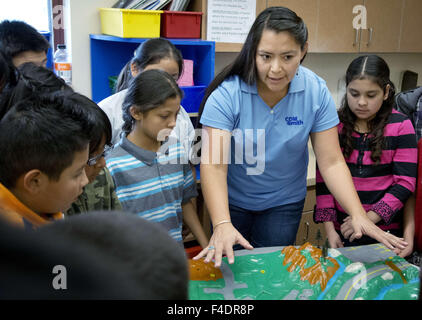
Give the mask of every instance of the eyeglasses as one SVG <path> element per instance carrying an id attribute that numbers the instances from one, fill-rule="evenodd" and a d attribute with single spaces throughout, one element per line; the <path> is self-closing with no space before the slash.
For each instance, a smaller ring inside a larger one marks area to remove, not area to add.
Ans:
<path id="1" fill-rule="evenodd" d="M 107 145 L 104 149 L 104 151 L 100 154 L 88 159 L 87 164 L 88 166 L 92 166 L 96 165 L 97 161 L 103 157 L 105 157 L 112 151 L 113 147 L 113 145 Z"/>

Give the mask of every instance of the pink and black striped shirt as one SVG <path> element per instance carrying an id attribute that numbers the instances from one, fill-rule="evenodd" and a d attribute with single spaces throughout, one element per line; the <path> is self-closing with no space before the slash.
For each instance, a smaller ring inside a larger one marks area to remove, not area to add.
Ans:
<path id="1" fill-rule="evenodd" d="M 377 225 L 384 230 L 398 230 L 402 228 L 403 205 L 409 197 L 415 190 L 417 171 L 417 147 L 415 131 L 411 121 L 404 115 L 393 109 L 384 131 L 385 142 L 379 164 L 375 164 L 371 159 L 370 142 L 372 138 L 371 135 L 354 132 L 352 136 L 354 149 L 350 156 L 345 160 L 350 170 L 356 190 L 364 208 L 367 212 L 373 210 L 383 219 Z M 316 207 L 314 218 L 315 222 L 333 221 L 336 230 L 340 230 L 340 225 L 347 215 L 328 190 L 317 167 L 316 174 Z M 343 124 L 341 122 L 338 126 L 339 135 L 342 135 Z"/>

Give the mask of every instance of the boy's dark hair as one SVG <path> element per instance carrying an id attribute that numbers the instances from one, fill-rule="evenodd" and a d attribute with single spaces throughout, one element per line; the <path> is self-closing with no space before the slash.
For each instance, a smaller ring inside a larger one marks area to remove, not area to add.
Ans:
<path id="1" fill-rule="evenodd" d="M 16 84 L 16 70 L 8 57 L 0 50 L 0 121 L 8 109 L 6 105 L 12 90 Z"/>
<path id="2" fill-rule="evenodd" d="M 86 117 L 92 122 L 93 126 L 90 138 L 90 154 L 98 148 L 104 135 L 106 138 L 106 144 L 111 144 L 112 129 L 109 119 L 103 110 L 93 101 L 82 95 L 74 93 L 73 89 L 62 79 L 56 76 L 54 72 L 48 69 L 30 62 L 18 66 L 18 83 L 0 98 L 0 119 L 13 105 L 26 100 L 37 99 L 38 97 L 59 95 L 67 95 L 69 103 L 75 108 L 80 107 L 82 112 L 87 113 Z"/>
<path id="3" fill-rule="evenodd" d="M 124 212 L 103 212 L 99 211 L 69 217 L 65 219 L 43 227 L 36 231 L 52 238 L 67 239 L 76 246 L 85 247 L 97 261 L 107 262 L 109 269 L 113 272 L 119 272 L 128 277 L 137 290 L 136 299 L 163 299 L 178 300 L 187 298 L 188 290 L 188 272 L 187 259 L 183 248 L 159 226 L 140 217 Z"/>
<path id="4" fill-rule="evenodd" d="M 65 92 L 70 93 L 74 92 L 72 88 L 61 78 L 56 75 L 53 71 L 42 66 L 40 66 L 32 62 L 27 62 L 17 67 L 18 73 L 18 81 L 22 80 L 17 89 L 22 91 L 18 91 L 14 94 L 17 96 L 17 100 L 23 99 L 25 95 L 31 94 L 35 94 L 37 96 L 41 94 L 46 94 L 57 91 L 61 91 Z"/>
<path id="5" fill-rule="evenodd" d="M 197 121 L 197 127 L 202 127 L 200 121 L 206 101 L 213 91 L 227 78 L 234 75 L 238 75 L 241 80 L 250 85 L 255 84 L 257 79 L 256 56 L 257 48 L 261 39 L 264 30 L 270 30 L 277 33 L 282 32 L 288 32 L 300 46 L 303 51 L 308 38 L 308 30 L 303 20 L 293 11 L 285 7 L 269 7 L 263 11 L 258 15 L 250 29 L 246 39 L 240 52 L 234 61 L 223 69 L 208 86 L 199 108 L 199 113 Z M 299 61 L 302 63 L 306 55 Z"/>
<path id="6" fill-rule="evenodd" d="M 2 51 L 0 51 L 0 95 L 3 89 L 9 81 L 10 71 L 10 67 Z"/>
<path id="7" fill-rule="evenodd" d="M 130 84 L 124 101 L 122 106 L 124 123 L 122 127 L 123 132 L 127 134 L 131 132 L 133 125 L 135 121 L 130 113 L 130 109 L 133 105 L 140 113 L 145 113 L 164 104 L 167 99 L 176 97 L 183 98 L 183 92 L 179 87 L 174 79 L 166 72 L 157 69 L 153 69 L 142 72 L 136 76 Z"/>
<path id="8" fill-rule="evenodd" d="M 72 95 L 79 95 L 75 93 L 69 96 L 64 95 L 60 96 L 54 95 L 29 99 L 19 103 L 12 107 L 0 122 L 0 182 L 7 188 L 13 188 L 18 178 L 23 174 L 33 169 L 39 169 L 51 179 L 57 181 L 63 171 L 73 163 L 75 152 L 81 151 L 88 146 L 91 133 L 95 119 L 88 117 L 82 106 L 76 103 Z"/>
<path id="9" fill-rule="evenodd" d="M 45 233 L 41 230 L 35 232 L 13 227 L 3 221 L 0 214 L 0 270 L 2 275 L 0 279 L 0 300 L 17 299 L 97 299 L 137 299 L 138 295 L 137 287 L 121 269 L 115 268 L 107 258 L 99 259 L 94 249 L 75 242 L 71 236 Z M 54 266 L 63 266 L 65 270 L 53 272 Z M 53 284 L 59 282 L 63 289 L 56 289 Z M 65 277 L 58 281 L 54 282 L 55 277 Z"/>
<path id="10" fill-rule="evenodd" d="M 16 82 L 15 70 L 9 58 L 0 50 L 0 94 L 2 94 L 3 90 L 7 90 L 9 86 L 14 86 Z"/>
<path id="11" fill-rule="evenodd" d="M 0 48 L 8 57 L 12 58 L 21 53 L 27 51 L 43 52 L 47 53 L 50 45 L 46 38 L 42 35 L 34 28 L 28 24 L 22 21 L 13 20 L 13 21 L 5 20 L 0 23 Z"/>
<path id="12" fill-rule="evenodd" d="M 0 96 L 0 120 L 8 110 L 14 105 L 19 102 L 45 95 L 50 95 L 54 92 L 73 93 L 73 89 L 68 85 L 66 84 L 64 80 L 56 76 L 53 71 L 30 62 L 28 62 L 21 65 L 17 68 L 17 80 L 13 86 L 9 86 L 8 90 Z"/>
<path id="13" fill-rule="evenodd" d="M 89 153 L 90 155 L 98 149 L 102 139 L 105 135 L 105 145 L 111 145 L 112 133 L 112 129 L 111 124 L 107 115 L 95 102 L 88 98 L 84 96 L 79 94 L 74 93 L 67 96 L 67 100 L 72 104 L 74 108 L 80 108 L 80 112 L 85 115 L 91 125 L 90 137 L 89 146 Z"/>
<path id="14" fill-rule="evenodd" d="M 177 62 L 179 69 L 179 77 L 181 76 L 183 69 L 183 57 L 179 50 L 168 40 L 164 38 L 154 38 L 146 41 L 139 45 L 135 51 L 134 56 L 122 69 L 118 77 L 116 85 L 116 92 L 118 92 L 128 88 L 130 82 L 133 78 L 131 71 L 131 64 L 134 63 L 139 71 L 143 71 L 148 65 L 159 63 L 162 59 L 170 58 L 173 59 Z"/>

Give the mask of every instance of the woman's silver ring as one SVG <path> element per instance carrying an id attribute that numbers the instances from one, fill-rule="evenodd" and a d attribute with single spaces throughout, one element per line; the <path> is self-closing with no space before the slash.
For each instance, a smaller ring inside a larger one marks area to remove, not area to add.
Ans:
<path id="1" fill-rule="evenodd" d="M 216 248 L 214 246 L 210 246 L 209 245 L 208 250 L 214 250 Z"/>

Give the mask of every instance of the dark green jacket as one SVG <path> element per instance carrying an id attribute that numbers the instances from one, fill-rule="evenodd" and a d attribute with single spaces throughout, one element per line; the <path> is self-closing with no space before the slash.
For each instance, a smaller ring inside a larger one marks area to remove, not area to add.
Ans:
<path id="1" fill-rule="evenodd" d="M 84 187 L 84 191 L 72 205 L 70 209 L 66 213 L 67 216 L 94 211 L 107 211 L 122 210 L 122 206 L 117 197 L 115 190 L 115 184 L 107 168 L 103 168 L 94 181 Z"/>

